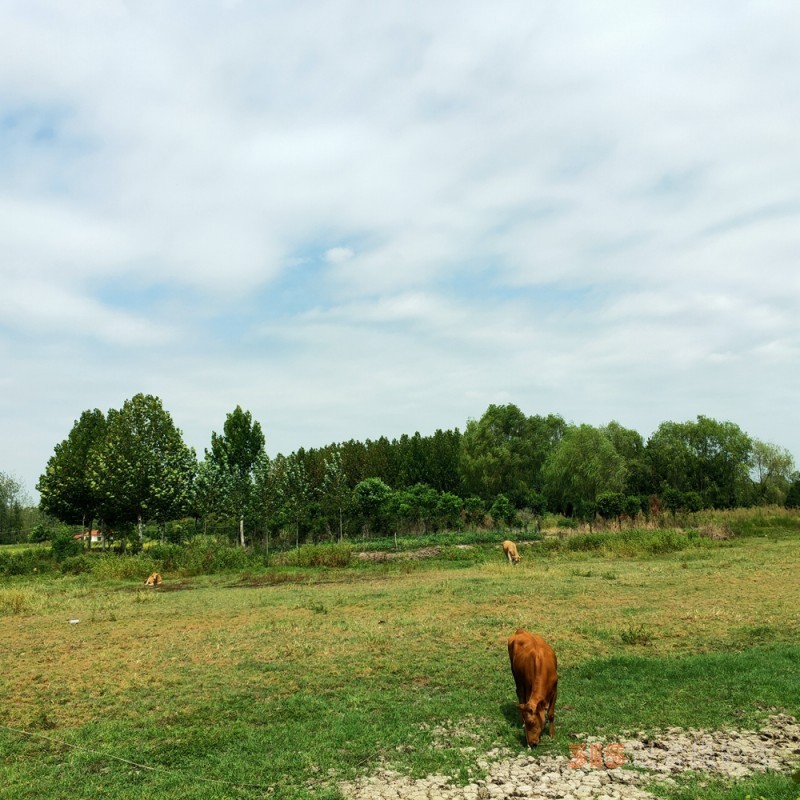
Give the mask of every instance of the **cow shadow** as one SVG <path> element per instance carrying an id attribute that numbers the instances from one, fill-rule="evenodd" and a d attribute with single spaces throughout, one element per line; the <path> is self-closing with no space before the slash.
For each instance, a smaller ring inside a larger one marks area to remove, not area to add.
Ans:
<path id="1" fill-rule="evenodd" d="M 519 712 L 518 705 L 513 702 L 505 702 L 500 705 L 500 709 L 503 716 L 507 721 L 513 733 L 513 738 L 520 743 L 523 747 L 527 747 L 527 741 L 525 737 L 524 730 Z"/>
<path id="2" fill-rule="evenodd" d="M 507 721 L 515 725 L 522 725 L 519 709 L 517 704 L 512 702 L 505 702 L 501 704 L 501 712 Z"/>

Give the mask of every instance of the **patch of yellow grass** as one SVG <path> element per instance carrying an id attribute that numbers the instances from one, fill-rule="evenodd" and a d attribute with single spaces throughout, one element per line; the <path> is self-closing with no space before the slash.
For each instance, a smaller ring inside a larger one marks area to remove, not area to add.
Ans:
<path id="1" fill-rule="evenodd" d="M 5 588 L 0 590 L 0 615 L 18 615 L 31 614 L 37 611 L 41 605 L 40 599 L 33 590 L 26 588 Z"/>
<path id="2" fill-rule="evenodd" d="M 28 724 L 45 714 L 58 725 L 79 724 L 111 714 L 119 720 L 140 713 L 127 699 L 141 696 L 154 706 L 195 707 L 217 688 L 236 684 L 244 692 L 287 694 L 307 689 L 308 676 L 323 676 L 331 687 L 362 677 L 419 675 L 427 684 L 445 680 L 449 659 L 470 657 L 479 669 L 506 669 L 505 640 L 519 626 L 538 632 L 554 645 L 562 665 L 646 647 L 647 654 L 695 653 L 736 645 L 741 636 L 765 634 L 790 642 L 800 634 L 800 541 L 739 540 L 699 560 L 682 554 L 647 560 L 576 558 L 525 559 L 515 568 L 500 560 L 457 570 L 432 568 L 387 576 L 359 574 L 350 582 L 313 585 L 283 584 L 252 589 L 199 579 L 191 591 L 161 593 L 105 584 L 53 584 L 2 590 L 0 602 L 29 609 L 0 616 L 0 698 L 8 724 Z M 624 632 L 645 629 L 651 638 L 645 643 L 624 644 Z"/>

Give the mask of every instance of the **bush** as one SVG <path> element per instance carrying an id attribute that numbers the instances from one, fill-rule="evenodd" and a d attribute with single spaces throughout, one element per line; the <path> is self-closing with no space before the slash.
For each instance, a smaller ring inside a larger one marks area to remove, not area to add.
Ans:
<path id="1" fill-rule="evenodd" d="M 550 539 L 545 541 L 547 552 L 577 552 L 600 553 L 612 556 L 631 558 L 653 555 L 661 555 L 683 550 L 694 545 L 697 541 L 692 542 L 687 534 L 673 529 L 645 530 L 637 529 L 627 529 L 620 532 L 598 532 L 574 535 L 558 539 Z"/>
<path id="2" fill-rule="evenodd" d="M 248 568 L 255 563 L 264 562 L 261 558 L 252 554 L 240 547 L 230 545 L 223 541 L 210 537 L 198 537 L 179 549 L 180 555 L 175 564 L 176 569 L 186 575 L 212 574 L 217 572 L 232 571 Z M 158 547 L 156 552 L 162 552 Z"/>
<path id="3" fill-rule="evenodd" d="M 60 563 L 61 572 L 65 575 L 77 575 L 89 572 L 92 572 L 93 564 L 93 559 L 89 556 L 80 554 L 66 557 Z"/>
<path id="4" fill-rule="evenodd" d="M 54 535 L 51 544 L 51 549 L 54 559 L 59 563 L 70 557 L 79 555 L 82 551 L 83 547 L 81 541 L 74 538 L 72 534 L 66 531 L 60 531 Z"/>
<path id="5" fill-rule="evenodd" d="M 348 543 L 335 543 L 337 544 L 305 545 L 281 555 L 281 562 L 289 566 L 306 567 L 345 567 L 350 563 L 352 552 L 352 546 Z"/>
<path id="6" fill-rule="evenodd" d="M 489 511 L 489 514 L 498 526 L 504 526 L 511 527 L 516 518 L 516 510 L 507 497 L 499 493 Z"/>
<path id="7" fill-rule="evenodd" d="M 51 535 L 50 531 L 42 524 L 37 524 L 32 530 L 29 536 L 29 543 L 44 543 L 50 541 Z"/>
<path id="8" fill-rule="evenodd" d="M 571 517 L 565 517 L 558 515 L 560 516 L 556 516 L 555 521 L 556 527 L 560 529 L 566 529 L 573 530 L 578 528 L 579 524 L 578 520 Z"/>
<path id="9" fill-rule="evenodd" d="M 12 553 L 0 552 L 0 575 L 4 576 L 27 575 L 42 572 L 51 572 L 54 566 L 54 559 L 50 548 L 32 548 Z"/>
<path id="10" fill-rule="evenodd" d="M 159 571 L 173 572 L 178 570 L 182 566 L 186 560 L 187 547 L 172 543 L 166 544 L 157 544 L 147 549 L 147 556 L 159 564 Z"/>
<path id="11" fill-rule="evenodd" d="M 604 547 L 611 539 L 614 534 L 600 533 L 591 533 L 587 534 L 580 534 L 568 537 L 564 540 L 565 544 L 566 551 L 597 551 Z"/>
<path id="12" fill-rule="evenodd" d="M 147 555 L 137 555 L 133 556 L 111 554 L 92 557 L 90 568 L 94 576 L 100 579 L 113 580 L 120 580 L 135 579 L 143 580 L 151 573 L 158 570 L 158 565 Z"/>

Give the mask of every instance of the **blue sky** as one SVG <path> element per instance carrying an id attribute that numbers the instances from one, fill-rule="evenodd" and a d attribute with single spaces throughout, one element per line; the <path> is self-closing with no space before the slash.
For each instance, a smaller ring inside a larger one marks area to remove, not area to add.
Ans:
<path id="1" fill-rule="evenodd" d="M 238 403 L 262 422 L 270 454 L 342 440 L 463 426 L 491 403 L 513 402 L 529 414 L 559 413 L 575 423 L 603 424 L 613 419 L 648 436 L 661 422 L 705 415 L 735 422 L 752 435 L 800 454 L 795 412 L 800 391 L 800 157 L 796 143 L 800 122 L 800 15 L 792 2 L 706 3 L 384 2 L 124 2 L 80 0 L 71 3 L 0 1 L 0 470 L 19 477 L 30 494 L 49 457 L 84 409 L 117 407 L 139 391 L 157 394 L 199 454 Z"/>

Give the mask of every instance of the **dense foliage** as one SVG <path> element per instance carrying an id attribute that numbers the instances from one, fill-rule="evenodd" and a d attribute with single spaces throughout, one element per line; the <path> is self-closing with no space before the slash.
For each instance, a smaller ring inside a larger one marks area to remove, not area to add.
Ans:
<path id="1" fill-rule="evenodd" d="M 547 511 L 590 523 L 598 518 L 617 522 L 651 515 L 772 504 L 800 505 L 800 481 L 790 454 L 779 446 L 753 439 L 734 423 L 700 416 L 694 421 L 662 423 L 648 439 L 614 421 L 603 427 L 570 424 L 558 415 L 527 416 L 515 405 L 490 405 L 479 420 L 469 420 L 463 433 L 457 429 L 362 441 L 354 440 L 268 457 L 261 425 L 239 406 L 225 419 L 222 434 L 212 433 L 210 445 L 200 463 L 156 397 L 139 394 L 116 411 L 84 411 L 67 438 L 57 446 L 38 484 L 42 511 L 63 522 L 88 527 L 95 521 L 118 541 L 142 539 L 143 523 L 157 524 L 162 541 L 181 542 L 195 532 L 227 536 L 243 545 L 284 546 L 371 534 L 386 535 L 422 534 L 448 529 L 513 526 L 521 520 L 534 521 Z M 14 511 L 6 499 L 0 510 L 6 517 Z"/>
<path id="2" fill-rule="evenodd" d="M 0 543 L 14 542 L 16 532 L 21 528 L 23 512 L 20 483 L 13 477 L 0 472 Z"/>

